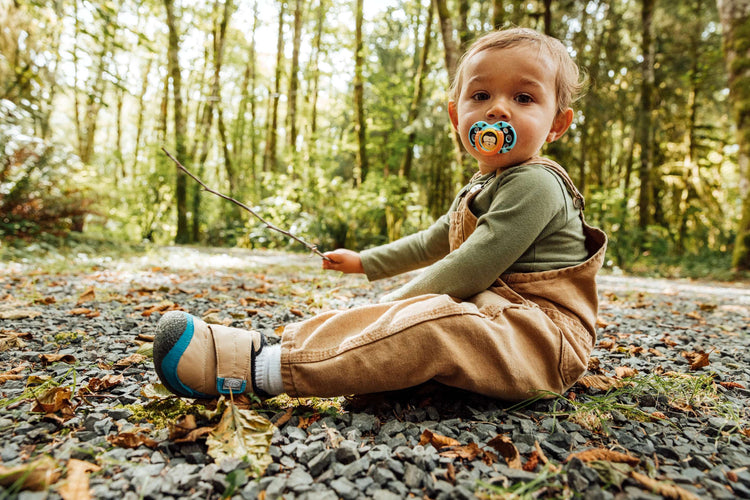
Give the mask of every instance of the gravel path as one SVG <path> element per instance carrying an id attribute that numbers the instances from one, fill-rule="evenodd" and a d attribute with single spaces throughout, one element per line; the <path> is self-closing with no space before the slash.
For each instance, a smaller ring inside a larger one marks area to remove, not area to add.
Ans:
<path id="1" fill-rule="evenodd" d="M 321 272 L 316 258 L 282 253 L 168 248 L 128 261 L 82 261 L 75 272 L 45 273 L 26 263 L 0 263 L 0 485 L 0 498 L 87 498 L 76 493 L 104 499 L 177 498 L 398 499 L 403 498 L 750 498 L 750 289 L 737 285 L 602 275 L 599 341 L 586 377 L 569 392 L 515 406 L 432 384 L 396 393 L 347 398 L 291 400 L 283 397 L 260 403 L 238 398 L 236 408 L 253 410 L 273 423 L 270 446 L 261 454 L 268 463 L 264 473 L 255 478 L 254 466 L 237 459 L 216 460 L 208 454 L 210 437 L 177 434 L 175 429 L 215 428 L 219 417 L 209 414 L 216 405 L 159 397 L 147 346 L 159 315 L 176 307 L 216 322 L 258 329 L 277 340 L 282 326 L 320 311 L 365 303 L 401 283 L 405 278 L 368 283 L 362 278 Z"/>

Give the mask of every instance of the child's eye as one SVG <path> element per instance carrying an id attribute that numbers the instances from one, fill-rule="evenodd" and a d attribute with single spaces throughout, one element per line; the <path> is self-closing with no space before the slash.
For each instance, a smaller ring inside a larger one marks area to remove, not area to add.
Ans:
<path id="1" fill-rule="evenodd" d="M 529 104 L 534 102 L 534 101 L 533 97 L 527 94 L 518 94 L 515 99 L 518 103 L 523 104 Z"/>
<path id="2" fill-rule="evenodd" d="M 486 92 L 477 92 L 472 95 L 472 99 L 476 101 L 484 101 L 489 99 L 489 94 Z"/>

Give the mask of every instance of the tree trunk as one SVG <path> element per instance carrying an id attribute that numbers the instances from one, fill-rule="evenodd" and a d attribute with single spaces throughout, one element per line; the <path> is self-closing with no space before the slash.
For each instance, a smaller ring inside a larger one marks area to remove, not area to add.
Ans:
<path id="1" fill-rule="evenodd" d="M 267 124 L 266 142 L 264 151 L 263 172 L 275 171 L 277 167 L 277 155 L 276 150 L 277 146 L 278 110 L 282 72 L 282 68 L 284 44 L 283 32 L 286 1 L 280 0 L 279 4 L 280 6 L 277 39 L 276 65 L 274 83 L 274 90 L 269 99 L 269 112 L 270 118 Z"/>
<path id="2" fill-rule="evenodd" d="M 141 84 L 141 88 L 138 97 L 138 109 L 136 121 L 136 134 L 134 147 L 133 160 L 131 171 L 133 175 L 135 175 L 137 166 L 143 132 L 144 112 L 146 102 L 145 99 L 145 95 L 148 88 L 148 80 L 153 60 L 149 58 L 145 67 Z"/>
<path id="3" fill-rule="evenodd" d="M 740 191 L 742 199 L 742 210 L 737 230 L 732 263 L 737 270 L 750 270 L 750 75 L 750 56 L 747 49 L 750 39 L 750 0 L 717 0 L 723 31 L 726 62 L 728 74 L 731 104 L 734 119 L 736 123 L 736 138 L 739 149 L 737 154 L 740 173 Z"/>
<path id="4" fill-rule="evenodd" d="M 552 21 L 552 10 L 551 8 L 552 0 L 544 0 L 544 10 L 543 14 L 544 26 L 544 33 L 549 36 L 553 36 Z"/>
<path id="5" fill-rule="evenodd" d="M 297 127 L 297 99 L 299 84 L 299 59 L 303 16 L 304 0 L 296 0 L 294 15 L 294 23 L 293 46 L 292 58 L 290 72 L 290 77 L 287 120 L 289 124 L 289 132 L 287 136 L 289 148 L 290 146 L 292 154 L 296 154 Z"/>
<path id="6" fill-rule="evenodd" d="M 653 148 L 652 137 L 653 89 L 655 80 L 654 65 L 653 22 L 653 16 L 655 0 L 642 0 L 642 51 L 643 61 L 641 65 L 642 78 L 640 108 L 639 112 L 640 118 L 639 123 L 640 161 L 639 173 L 640 181 L 639 206 L 639 227 L 644 230 L 653 220 Z"/>
<path id="7" fill-rule="evenodd" d="M 414 83 L 414 90 L 408 116 L 407 125 L 411 130 L 408 136 L 407 143 L 407 147 L 399 171 L 399 177 L 409 179 L 413 159 L 414 145 L 416 134 L 415 123 L 418 117 L 419 109 L 423 94 L 425 76 L 428 72 L 428 58 L 430 47 L 433 17 L 433 12 L 432 8 L 428 8 L 426 14 L 426 21 L 424 31 L 424 35 L 418 69 L 415 76 Z M 415 52 L 419 52 L 419 48 L 417 44 Z"/>
<path id="8" fill-rule="evenodd" d="M 172 83 L 172 90 L 174 114 L 175 155 L 183 162 L 187 161 L 186 155 L 187 151 L 186 144 L 186 128 L 181 91 L 182 84 L 179 61 L 179 36 L 177 32 L 173 0 L 164 0 L 167 15 L 168 37 L 168 70 Z M 190 239 L 187 217 L 187 177 L 182 171 L 178 171 L 177 176 L 175 194 L 177 209 L 177 232 L 175 238 L 177 244 L 188 243 Z"/>
<path id="9" fill-rule="evenodd" d="M 226 29 L 233 10 L 232 0 L 223 0 L 224 9 L 220 19 L 217 14 L 222 0 L 216 0 L 215 7 L 215 22 L 213 30 L 213 53 L 214 69 L 211 81 L 210 94 L 208 100 L 203 109 L 203 116 L 201 123 L 199 136 L 202 138 L 197 159 L 197 163 L 199 167 L 199 176 L 203 172 L 211 145 L 210 140 L 215 108 L 221 106 L 221 82 L 220 77 L 223 61 Z M 192 215 L 192 241 L 200 241 L 200 213 L 201 189 L 196 185 L 193 192 Z"/>
<path id="10" fill-rule="evenodd" d="M 494 29 L 498 30 L 502 28 L 505 22 L 504 15 L 505 15 L 504 11 L 503 0 L 493 0 L 492 19 L 492 24 Z"/>
<path id="11" fill-rule="evenodd" d="M 453 35 L 453 25 L 449 9 L 445 0 L 433 0 L 433 5 L 437 12 L 444 46 L 444 56 L 446 68 L 451 84 L 454 80 L 459 58 L 458 48 Z M 451 134 L 454 146 L 454 153 L 458 168 L 463 168 L 464 156 L 463 149 L 458 135 L 455 129 L 451 128 Z"/>
<path id="12" fill-rule="evenodd" d="M 312 88 L 311 95 L 312 100 L 311 107 L 311 140 L 315 145 L 317 130 L 317 108 L 320 76 L 319 61 L 321 51 L 322 35 L 325 18 L 325 13 L 327 8 L 326 4 L 327 0 L 319 0 L 316 25 L 316 31 L 313 44 L 312 75 Z"/>
<path id="13" fill-rule="evenodd" d="M 355 122 L 355 133 L 357 137 L 357 144 L 356 163 L 354 179 L 357 186 L 361 185 L 366 178 L 368 171 L 368 165 L 366 147 L 366 129 L 364 107 L 364 82 L 363 77 L 364 55 L 364 47 L 362 31 L 363 21 L 363 0 L 356 0 L 356 10 L 355 15 L 356 19 L 355 34 L 355 70 L 353 86 L 354 90 Z"/>

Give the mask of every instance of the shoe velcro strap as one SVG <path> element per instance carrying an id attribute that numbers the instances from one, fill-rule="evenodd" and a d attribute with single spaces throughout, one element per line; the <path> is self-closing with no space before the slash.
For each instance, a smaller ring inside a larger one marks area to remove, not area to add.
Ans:
<path id="1" fill-rule="evenodd" d="M 252 388 L 252 359 L 256 344 L 260 345 L 260 335 L 254 332 L 210 323 L 207 328 L 212 332 L 216 356 L 217 384 L 217 389 L 220 394 L 243 394 L 248 388 L 248 382 Z"/>

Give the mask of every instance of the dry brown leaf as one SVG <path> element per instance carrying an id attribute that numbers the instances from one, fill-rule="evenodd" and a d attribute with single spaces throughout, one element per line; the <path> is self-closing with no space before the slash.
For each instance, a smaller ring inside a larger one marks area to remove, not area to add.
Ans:
<path id="1" fill-rule="evenodd" d="M 184 436 L 180 438 L 174 439 L 174 443 L 187 443 L 196 442 L 199 438 L 204 437 L 212 433 L 216 427 L 206 426 L 192 430 Z"/>
<path id="2" fill-rule="evenodd" d="M 690 370 L 697 370 L 704 367 L 708 366 L 710 364 L 709 359 L 709 355 L 715 349 L 711 349 L 711 350 L 707 352 L 699 351 L 682 351 L 681 354 L 683 357 L 687 359 L 690 364 Z"/>
<path id="3" fill-rule="evenodd" d="M 12 334 L 2 334 L 0 337 L 0 353 L 12 349 L 21 349 L 25 347 L 25 343 L 16 335 Z"/>
<path id="4" fill-rule="evenodd" d="M 116 375 L 112 374 L 108 374 L 101 378 L 94 378 L 90 379 L 87 385 L 83 389 L 87 389 L 91 393 L 97 393 L 111 388 L 124 382 L 124 376 L 121 374 Z"/>
<path id="5" fill-rule="evenodd" d="M 42 362 L 45 366 L 57 362 L 63 362 L 68 364 L 72 364 L 76 362 L 76 358 L 70 354 L 56 354 L 52 353 L 50 354 L 40 354 L 39 357 Z"/>
<path id="6" fill-rule="evenodd" d="M 116 362 L 114 366 L 115 369 L 124 369 L 132 365 L 140 363 L 148 359 L 147 357 L 141 354 L 135 353 L 131 355 Z"/>
<path id="7" fill-rule="evenodd" d="M 607 390 L 620 387 L 623 385 L 623 381 L 603 375 L 592 375 L 588 376 L 584 376 L 575 383 L 586 388 L 592 388 L 602 390 Z"/>
<path id="8" fill-rule="evenodd" d="M 615 373 L 616 377 L 621 379 L 623 378 L 627 378 L 636 376 L 638 372 L 637 370 L 631 367 L 620 366 L 615 368 Z"/>
<path id="9" fill-rule="evenodd" d="M 71 399 L 73 390 L 69 387 L 53 387 L 36 398 L 36 403 L 31 411 L 35 413 L 55 413 L 60 412 L 71 418 L 73 415 Z"/>
<path id="10" fill-rule="evenodd" d="M 539 453 L 535 450 L 533 450 L 528 459 L 524 464 L 522 468 L 524 471 L 531 472 L 535 471 L 540 461 Z"/>
<path id="11" fill-rule="evenodd" d="M 635 471 L 630 471 L 630 477 L 635 480 L 643 486 L 655 493 L 669 499 L 680 500 L 699 500 L 699 497 L 676 485 L 658 481 Z"/>
<path id="12" fill-rule="evenodd" d="M 45 455 L 31 462 L 10 467 L 0 464 L 0 485 L 7 487 L 14 485 L 20 481 L 16 487 L 20 490 L 32 490 L 36 491 L 45 490 L 52 484 L 56 482 L 60 475 L 59 468 L 56 462 L 50 457 Z"/>
<path id="13" fill-rule="evenodd" d="M 133 430 L 135 431 L 122 432 L 116 435 L 108 435 L 107 440 L 111 445 L 127 448 L 136 448 L 142 445 L 144 445 L 150 448 L 154 448 L 158 446 L 158 442 L 154 440 L 140 430 Z"/>
<path id="14" fill-rule="evenodd" d="M 274 422 L 273 422 L 276 427 L 279 428 L 284 425 L 284 424 L 290 420 L 293 414 L 293 407 L 289 407 L 284 414 L 280 417 Z"/>
<path id="15" fill-rule="evenodd" d="M 600 367 L 600 359 L 596 357 L 590 357 L 588 362 L 588 366 L 587 368 L 589 372 L 597 374 L 603 373 Z"/>
<path id="16" fill-rule="evenodd" d="M 460 442 L 452 438 L 447 437 L 442 435 L 436 434 L 429 430 L 425 429 L 422 434 L 420 438 L 419 444 L 423 446 L 430 444 L 435 448 L 439 450 L 445 447 L 456 446 L 460 446 Z"/>
<path id="17" fill-rule="evenodd" d="M 40 316 L 44 313 L 31 309 L 23 309 L 16 309 L 4 311 L 0 311 L 0 319 L 18 320 L 19 319 L 31 319 Z"/>
<path id="18" fill-rule="evenodd" d="M 469 443 L 469 445 L 446 447 L 445 451 L 440 451 L 440 456 L 451 458 L 456 458 L 465 459 L 471 462 L 484 453 L 478 446 L 476 443 Z"/>
<path id="19" fill-rule="evenodd" d="M 4 384 L 7 380 L 19 380 L 25 377 L 19 373 L 26 369 L 28 365 L 20 365 L 6 372 L 0 373 L 0 385 Z"/>
<path id="20" fill-rule="evenodd" d="M 77 305 L 80 305 L 86 302 L 91 301 L 95 301 L 96 297 L 95 291 L 93 286 L 91 286 L 81 294 L 78 298 Z"/>
<path id="21" fill-rule="evenodd" d="M 731 381 L 729 382 L 719 382 L 719 385 L 726 388 L 730 389 L 735 388 L 745 389 L 745 387 L 741 384 L 737 382 L 733 382 Z"/>
<path id="22" fill-rule="evenodd" d="M 100 467 L 85 461 L 74 459 L 70 459 L 67 464 L 67 477 L 64 483 L 57 488 L 57 491 L 64 500 L 87 500 L 91 498 L 89 490 L 89 473 L 100 470 Z"/>
<path id="23" fill-rule="evenodd" d="M 589 462 L 597 460 L 619 463 L 625 463 L 632 466 L 637 465 L 641 460 L 631 455 L 603 448 L 594 448 L 571 454 L 566 458 L 566 462 L 570 461 L 573 458 L 577 458 L 583 462 Z"/>
<path id="24" fill-rule="evenodd" d="M 182 438 L 197 428 L 195 416 L 191 414 L 179 416 L 174 422 L 169 422 L 169 439 L 173 440 Z"/>
<path id="25" fill-rule="evenodd" d="M 508 466 L 515 469 L 522 469 L 522 465 L 519 452 L 510 437 L 503 435 L 497 435 L 486 444 L 497 451 L 504 458 Z"/>

